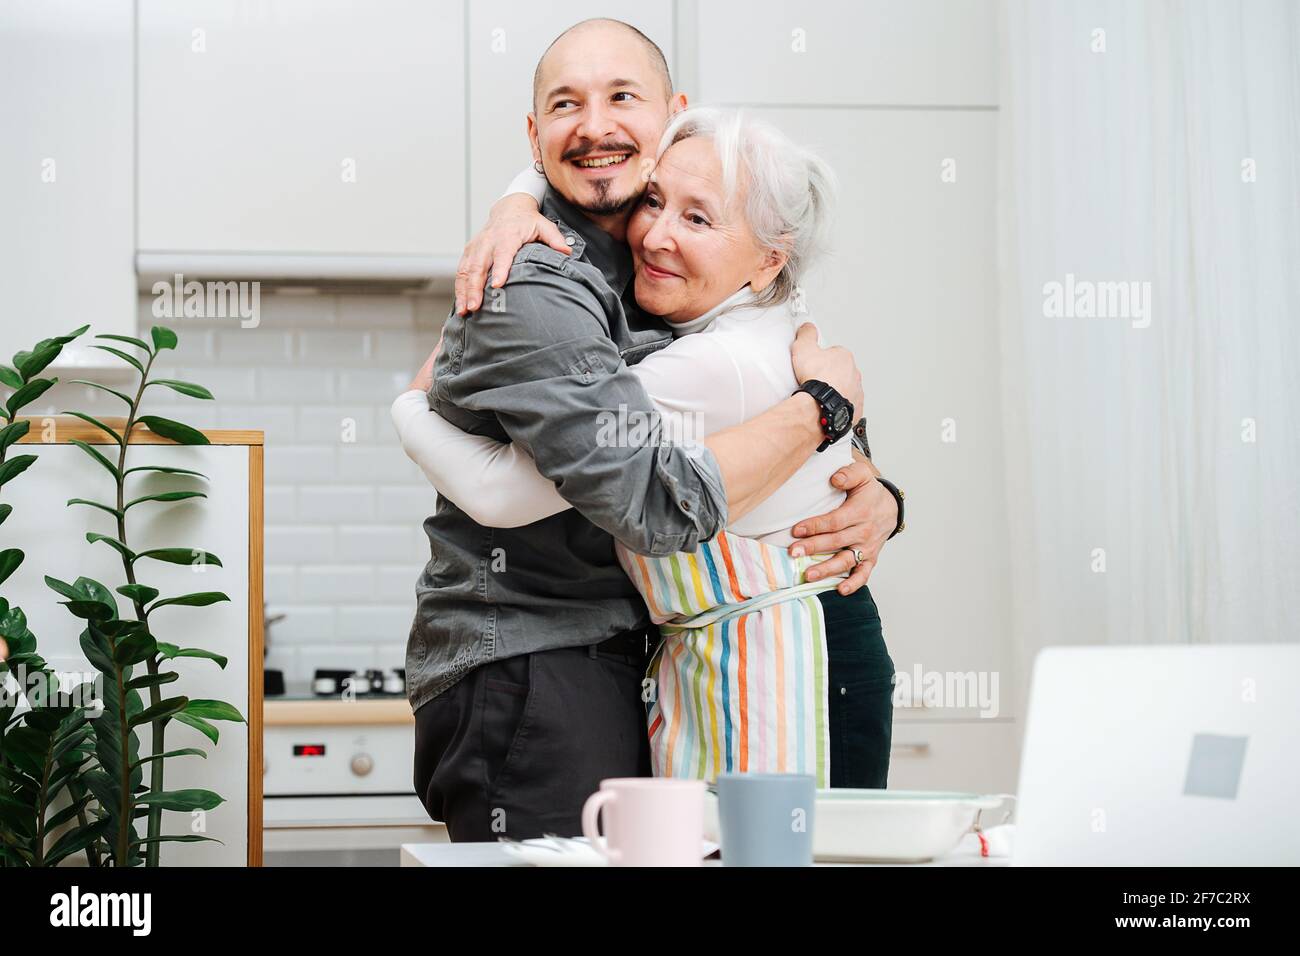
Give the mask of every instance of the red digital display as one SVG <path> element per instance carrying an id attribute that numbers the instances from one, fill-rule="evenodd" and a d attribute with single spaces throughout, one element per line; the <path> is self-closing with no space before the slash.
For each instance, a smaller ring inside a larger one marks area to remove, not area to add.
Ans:
<path id="1" fill-rule="evenodd" d="M 302 756 L 321 757 L 325 756 L 326 750 L 325 745 L 321 744 L 306 744 L 302 745 L 294 745 L 293 751 L 295 756 Z"/>

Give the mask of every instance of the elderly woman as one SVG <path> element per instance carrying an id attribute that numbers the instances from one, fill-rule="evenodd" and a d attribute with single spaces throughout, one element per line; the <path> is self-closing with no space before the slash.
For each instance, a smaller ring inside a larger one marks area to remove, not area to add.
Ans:
<path id="1" fill-rule="evenodd" d="M 710 779 L 727 770 L 814 773 L 820 786 L 885 787 L 891 727 L 893 666 L 885 646 L 878 612 L 867 587 L 847 597 L 834 591 L 840 578 L 804 579 L 816 556 L 790 557 L 791 527 L 804 516 L 833 510 L 845 496 L 829 486 L 830 475 L 852 460 L 848 438 L 814 456 L 771 496 L 697 551 L 653 559 L 618 547 L 619 561 L 643 597 L 664 638 L 649 670 L 645 698 L 655 774 Z M 787 398 L 797 387 L 789 352 L 804 307 L 797 283 L 825 245 L 832 176 L 823 162 L 772 127 L 739 113 L 696 108 L 676 114 L 665 131 L 645 193 L 628 226 L 638 305 L 672 325 L 674 342 L 633 367 L 663 418 L 656 423 L 621 422 L 611 410 L 609 426 L 592 440 L 692 440 L 745 421 Z M 526 525 L 570 507 L 521 449 L 461 432 L 429 411 L 423 391 L 411 390 L 396 400 L 393 413 L 405 449 L 440 491 L 485 527 Z"/>

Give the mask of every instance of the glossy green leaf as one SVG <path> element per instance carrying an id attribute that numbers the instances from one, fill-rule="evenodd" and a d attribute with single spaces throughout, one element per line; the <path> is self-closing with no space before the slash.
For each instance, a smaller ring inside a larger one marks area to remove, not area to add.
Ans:
<path id="1" fill-rule="evenodd" d="M 135 762 L 134 766 L 138 767 L 156 760 L 165 759 L 182 756 L 197 756 L 206 759 L 208 755 L 205 751 L 197 748 L 182 748 L 174 750 L 168 751 L 164 753 L 145 757 L 140 760 Z"/>
<path id="2" fill-rule="evenodd" d="M 161 326 L 154 326 L 151 330 L 151 337 L 157 350 L 168 349 L 174 349 L 178 341 L 176 333 L 171 329 Z"/>
<path id="3" fill-rule="evenodd" d="M 151 706 L 129 720 L 128 726 L 133 727 L 161 720 L 165 721 L 176 714 L 185 710 L 189 699 L 183 697 L 168 698 L 155 705 Z"/>
<path id="4" fill-rule="evenodd" d="M 171 502 L 195 498 L 206 498 L 207 496 L 204 492 L 194 491 L 172 491 L 142 496 L 127 503 L 123 508 L 124 512 L 139 504 L 152 501 L 161 502 Z"/>
<path id="5" fill-rule="evenodd" d="M 0 583 L 2 583 L 20 566 L 24 558 L 24 551 L 17 549 L 7 549 L 0 552 Z"/>
<path id="6" fill-rule="evenodd" d="M 126 394 L 99 383 L 87 380 L 72 380 L 69 384 L 78 384 L 90 387 L 114 396 L 129 406 L 134 406 L 134 400 Z"/>
<path id="7" fill-rule="evenodd" d="M 140 795 L 136 799 L 136 804 L 144 806 L 159 806 L 169 810 L 187 812 L 195 810 L 213 810 L 225 800 L 213 791 L 197 789 L 186 789 L 173 791 L 152 792 Z"/>
<path id="8" fill-rule="evenodd" d="M 102 542 L 107 544 L 124 557 L 131 561 L 134 557 L 134 553 L 125 545 L 117 539 L 107 535 L 93 532 L 86 533 L 86 539 L 88 543 Z"/>
<path id="9" fill-rule="evenodd" d="M 178 548 L 163 548 L 144 551 L 137 554 L 136 559 L 150 558 L 168 563 L 185 565 L 196 564 L 223 566 L 221 561 L 216 555 L 196 549 Z"/>
<path id="10" fill-rule="evenodd" d="M 192 716 L 183 712 L 176 715 L 173 720 L 191 726 L 203 734 L 215 744 L 219 743 L 219 730 L 212 724 L 201 718 Z"/>
<path id="11" fill-rule="evenodd" d="M 181 596 L 160 600 L 151 605 L 147 612 L 151 614 L 158 609 L 165 606 L 183 606 L 200 607 L 231 600 L 222 592 L 197 592 Z"/>
<path id="12" fill-rule="evenodd" d="M 136 368 L 143 375 L 144 373 L 144 365 L 135 357 L 111 346 L 99 345 L 93 345 L 91 348 L 104 351 L 114 355 Z"/>
<path id="13" fill-rule="evenodd" d="M 25 384 L 11 395 L 6 404 L 8 417 L 13 418 L 20 409 L 33 402 L 43 394 L 56 383 L 57 379 L 35 379 Z"/>
<path id="14" fill-rule="evenodd" d="M 147 386 L 162 385 L 170 388 L 177 392 L 193 398 L 212 400 L 213 396 L 207 388 L 197 384 L 182 381 L 167 379 L 152 379 Z"/>
<path id="15" fill-rule="evenodd" d="M 124 475 L 141 472 L 153 472 L 165 474 L 188 475 L 199 477 L 207 480 L 208 476 L 200 472 L 194 470 L 182 468 L 150 465 L 136 466 L 127 469 L 124 473 Z"/>
<path id="16" fill-rule="evenodd" d="M 82 450 L 104 468 L 117 480 L 119 477 L 118 467 L 97 449 L 93 446 L 79 439 L 71 439 L 70 444 L 74 445 Z"/>
<path id="17" fill-rule="evenodd" d="M 31 422 L 24 420 L 11 423 L 0 429 L 0 455 L 2 455 L 9 446 L 28 433 Z"/>
<path id="18" fill-rule="evenodd" d="M 0 524 L 2 524 L 12 512 L 12 506 L 6 503 L 0 505 Z"/>
<path id="19" fill-rule="evenodd" d="M 139 583 L 119 586 L 115 591 L 137 603 L 147 603 L 158 596 L 159 590 Z"/>
<path id="20" fill-rule="evenodd" d="M 138 420 L 156 434 L 180 444 L 189 445 L 201 445 L 210 444 L 209 439 L 200 431 L 188 425 L 168 419 L 156 416 L 140 416 Z"/>
<path id="21" fill-rule="evenodd" d="M 217 720 L 239 722 L 244 722 L 244 717 L 235 707 L 228 703 L 223 701 L 207 699 L 191 699 L 184 711 L 189 715 L 202 718 L 206 720 Z"/>
<path id="22" fill-rule="evenodd" d="M 34 455 L 20 455 L 0 463 L 0 485 L 8 483 L 32 465 L 38 458 Z"/>
<path id="23" fill-rule="evenodd" d="M 9 387 L 15 390 L 21 388 L 24 383 L 21 376 L 16 370 L 6 365 L 0 365 L 0 382 Z"/>
<path id="24" fill-rule="evenodd" d="M 75 498 L 68 500 L 67 505 L 83 505 L 96 508 L 116 517 L 121 517 L 121 512 L 112 506 L 86 499 Z"/>
<path id="25" fill-rule="evenodd" d="M 131 680 L 127 683 L 128 688 L 137 690 L 164 685 L 178 680 L 180 675 L 175 672 L 165 672 L 157 674 L 148 674 Z"/>
<path id="26" fill-rule="evenodd" d="M 141 339 L 129 336 L 113 334 L 97 334 L 94 338 L 124 342 L 140 348 L 147 353 L 152 354 L 152 349 Z"/>
<path id="27" fill-rule="evenodd" d="M 101 421 L 83 413 L 75 411 L 69 411 L 62 413 L 82 420 L 94 426 L 107 434 L 117 445 L 122 445 L 124 441 L 123 437 L 115 430 Z"/>
<path id="28" fill-rule="evenodd" d="M 29 381 L 43 370 L 58 356 L 62 349 L 61 345 L 51 343 L 40 346 L 27 356 L 22 363 L 17 365 L 17 370 L 24 379 Z"/>
<path id="29" fill-rule="evenodd" d="M 199 648 L 181 648 L 176 645 L 163 642 L 158 642 L 158 649 L 164 659 L 183 658 L 181 657 L 210 659 L 217 663 L 220 668 L 224 669 L 228 663 L 228 658 L 215 652 Z"/>

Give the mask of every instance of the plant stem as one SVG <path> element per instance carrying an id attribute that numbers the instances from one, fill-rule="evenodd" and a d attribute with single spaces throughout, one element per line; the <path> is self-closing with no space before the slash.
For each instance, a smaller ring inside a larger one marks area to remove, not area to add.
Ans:
<path id="1" fill-rule="evenodd" d="M 118 460 L 117 493 L 117 522 L 118 540 L 129 549 L 125 516 L 125 473 L 130 433 L 134 427 L 150 371 L 156 355 L 151 352 L 141 373 L 139 387 L 130 406 Z M 151 721 L 151 755 L 165 752 L 165 721 Z M 162 792 L 164 785 L 164 760 L 151 761 L 149 792 Z M 162 807 L 150 807 L 148 816 L 147 837 L 155 838 L 161 835 Z M 160 844 L 154 839 L 147 844 L 145 863 L 146 867 L 157 867 L 159 860 Z M 136 620 L 148 625 L 144 603 L 137 598 L 132 598 Z M 128 584 L 137 584 L 132 561 L 123 553 L 122 560 Z M 157 684 L 149 688 L 150 706 L 161 703 L 161 690 Z M 146 662 L 149 675 L 157 675 L 160 669 L 157 656 L 151 656 Z"/>

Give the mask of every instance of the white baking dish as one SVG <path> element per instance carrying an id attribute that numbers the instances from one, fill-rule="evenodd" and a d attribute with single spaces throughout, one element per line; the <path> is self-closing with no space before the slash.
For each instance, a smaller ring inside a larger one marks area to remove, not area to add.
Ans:
<path id="1" fill-rule="evenodd" d="M 838 861 L 921 862 L 945 855 L 953 850 L 975 822 L 979 811 L 998 807 L 1002 801 L 1000 797 L 957 792 L 838 789 L 818 789 L 814 814 L 814 856 L 817 860 Z M 715 841 L 719 839 L 717 795 L 710 791 L 706 796 L 705 837 Z"/>

